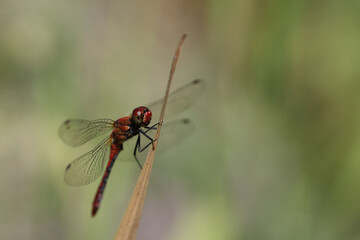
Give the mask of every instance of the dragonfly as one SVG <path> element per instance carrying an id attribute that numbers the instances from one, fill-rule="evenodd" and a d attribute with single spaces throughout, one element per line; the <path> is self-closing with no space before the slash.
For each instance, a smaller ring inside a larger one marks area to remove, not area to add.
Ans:
<path id="1" fill-rule="evenodd" d="M 68 119 L 59 127 L 59 136 L 64 143 L 72 147 L 77 147 L 82 145 L 95 138 L 108 133 L 106 137 L 97 144 L 91 151 L 87 152 L 74 160 L 66 167 L 64 179 L 66 184 L 73 186 L 80 186 L 89 184 L 93 182 L 103 173 L 103 176 L 97 189 L 92 205 L 92 218 L 96 215 L 100 205 L 110 173 L 116 160 L 121 152 L 128 152 L 124 155 L 131 155 L 131 150 L 137 165 L 142 169 L 141 161 L 146 157 L 145 150 L 153 143 L 155 132 L 159 123 L 151 124 L 153 119 L 158 119 L 164 99 L 160 99 L 149 104 L 137 107 L 133 109 L 132 113 L 115 120 L 105 118 L 90 121 L 81 119 Z M 170 94 L 168 98 L 167 107 L 165 114 L 166 118 L 174 116 L 182 112 L 192 105 L 198 98 L 205 87 L 205 81 L 197 79 L 181 87 Z M 194 124 L 187 118 L 168 121 L 164 121 L 158 146 L 158 153 L 178 144 L 185 139 L 193 132 Z M 107 156 L 108 160 L 105 168 Z"/>

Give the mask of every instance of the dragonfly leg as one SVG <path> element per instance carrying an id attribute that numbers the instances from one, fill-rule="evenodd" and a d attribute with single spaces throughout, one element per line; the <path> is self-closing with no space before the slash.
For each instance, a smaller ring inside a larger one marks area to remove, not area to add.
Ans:
<path id="1" fill-rule="evenodd" d="M 146 137 L 152 142 L 154 141 L 148 134 L 147 136 L 147 132 L 151 130 L 156 130 L 158 125 L 159 125 L 159 122 L 150 127 L 146 127 L 147 129 L 148 130 L 144 131 L 141 129 L 138 131 L 141 133 Z M 148 145 L 145 147 L 146 148 Z M 139 135 L 140 137 L 140 134 Z"/>
<path id="2" fill-rule="evenodd" d="M 141 134 L 142 134 L 152 142 L 153 140 L 148 134 L 147 136 L 147 132 L 149 129 L 146 131 L 144 131 L 140 129 L 139 132 L 139 137 L 141 132 Z"/>
<path id="3" fill-rule="evenodd" d="M 159 122 L 150 127 L 144 127 L 148 130 L 145 131 L 146 134 L 149 130 L 157 130 L 157 126 L 159 125 Z"/>
<path id="4" fill-rule="evenodd" d="M 155 124 L 150 128 L 157 129 L 157 126 L 161 123 L 159 122 Z M 154 142 L 158 140 L 156 139 L 155 139 L 150 143 L 152 143 L 153 151 L 155 149 Z M 146 133 L 148 131 L 147 129 Z"/>
<path id="5" fill-rule="evenodd" d="M 159 123 L 157 123 L 150 127 L 144 127 L 148 130 L 145 131 L 141 130 L 140 129 L 134 150 L 134 156 L 141 170 L 142 168 L 142 166 L 136 155 L 138 151 L 139 152 L 142 152 L 149 147 L 149 145 L 153 143 L 154 140 L 149 136 L 146 133 L 151 130 L 156 130 Z M 149 142 L 145 147 L 141 148 L 140 141 L 140 133 L 142 134 L 150 140 L 150 144 Z"/>
<path id="6" fill-rule="evenodd" d="M 138 135 L 138 142 L 137 146 L 138 148 L 138 152 L 141 152 L 148 148 L 149 145 L 153 143 L 154 140 L 149 136 L 145 133 L 148 131 L 143 132 L 145 131 L 140 130 L 139 134 Z M 141 137 L 140 133 L 142 134 L 150 140 L 150 141 L 145 147 L 141 147 L 140 142 L 140 135 Z"/>
<path id="7" fill-rule="evenodd" d="M 137 148 L 140 148 L 140 135 L 138 135 L 137 141 L 135 145 L 134 152 L 135 153 L 133 153 L 136 160 L 140 168 L 141 170 L 142 168 L 142 166 L 136 155 L 137 151 Z"/>

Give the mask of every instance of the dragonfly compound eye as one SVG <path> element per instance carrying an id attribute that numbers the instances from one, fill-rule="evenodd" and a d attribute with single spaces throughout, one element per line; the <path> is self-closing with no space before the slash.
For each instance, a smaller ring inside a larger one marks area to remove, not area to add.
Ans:
<path id="1" fill-rule="evenodd" d="M 136 124 L 142 126 L 146 126 L 150 123 L 152 114 L 150 110 L 146 107 L 145 107 L 141 106 L 143 107 L 139 107 L 133 110 L 132 116 L 133 122 L 134 120 Z"/>
<path id="2" fill-rule="evenodd" d="M 150 125 L 148 124 L 151 122 L 152 114 L 152 113 L 147 107 L 146 110 L 144 114 L 143 123 L 144 126 Z"/>

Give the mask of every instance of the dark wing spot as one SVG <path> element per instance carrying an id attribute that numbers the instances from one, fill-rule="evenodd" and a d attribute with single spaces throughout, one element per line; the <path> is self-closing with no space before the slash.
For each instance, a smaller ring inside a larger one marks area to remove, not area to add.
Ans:
<path id="1" fill-rule="evenodd" d="M 71 166 L 71 164 L 69 164 L 66 168 L 66 172 Z"/>
<path id="2" fill-rule="evenodd" d="M 183 119 L 183 123 L 185 124 L 189 124 L 190 122 L 190 120 L 188 119 Z"/>
<path id="3" fill-rule="evenodd" d="M 71 129 L 70 128 L 70 124 L 69 126 L 70 120 L 69 119 L 65 121 L 64 124 L 65 125 L 67 130 Z"/>
<path id="4" fill-rule="evenodd" d="M 199 79 L 195 79 L 197 80 L 193 80 L 193 84 L 197 84 L 202 80 Z"/>

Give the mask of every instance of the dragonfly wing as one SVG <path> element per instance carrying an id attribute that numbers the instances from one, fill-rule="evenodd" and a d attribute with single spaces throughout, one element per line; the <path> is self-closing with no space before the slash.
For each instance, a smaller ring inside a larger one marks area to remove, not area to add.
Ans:
<path id="1" fill-rule="evenodd" d="M 72 147 L 77 147 L 82 145 L 90 140 L 107 132 L 113 129 L 113 125 L 114 121 L 110 119 L 100 119 L 91 121 L 78 119 L 69 119 L 62 124 L 59 129 L 59 135 L 63 142 Z"/>
<path id="2" fill-rule="evenodd" d="M 161 153 L 173 147 L 174 147 L 182 142 L 187 138 L 194 132 L 195 126 L 193 122 L 186 118 L 182 119 L 173 120 L 168 122 L 164 122 L 161 130 L 158 147 L 157 149 L 157 153 Z M 133 155 L 134 150 L 137 138 L 136 136 L 129 140 L 124 143 L 124 154 L 118 159 L 127 160 L 131 160 L 135 162 Z M 147 149 L 142 152 L 137 151 L 137 156 L 140 162 L 144 163 L 144 161 L 151 146 L 151 144 Z M 140 132 L 140 138 L 141 142 L 140 143 L 141 147 L 145 147 L 151 141 L 144 136 Z M 153 140 L 155 136 L 156 129 L 150 129 L 147 133 Z M 147 129 L 142 129 L 145 131 Z"/>
<path id="3" fill-rule="evenodd" d="M 103 140 L 92 150 L 84 154 L 69 164 L 66 169 L 65 174 L 65 181 L 68 185 L 77 186 L 85 185 L 90 183 L 94 181 L 101 175 L 103 171 L 104 161 L 108 155 L 110 147 L 111 138 L 109 136 Z"/>
<path id="4" fill-rule="evenodd" d="M 193 104 L 194 104 L 205 88 L 206 84 L 204 80 L 196 79 L 171 93 L 168 98 L 167 105 L 165 113 L 165 116 L 172 117 L 184 111 Z M 157 122 L 159 118 L 163 102 L 163 99 L 153 102 L 148 105 L 144 105 L 149 108 L 153 115 L 152 119 L 154 119 L 153 122 Z"/>
<path id="5" fill-rule="evenodd" d="M 157 152 L 158 153 L 162 153 L 178 145 L 182 142 L 186 140 L 194 131 L 195 129 L 195 124 L 189 119 L 185 118 L 183 119 L 179 119 L 168 122 L 163 124 L 163 128 L 161 130 L 158 147 Z"/>

